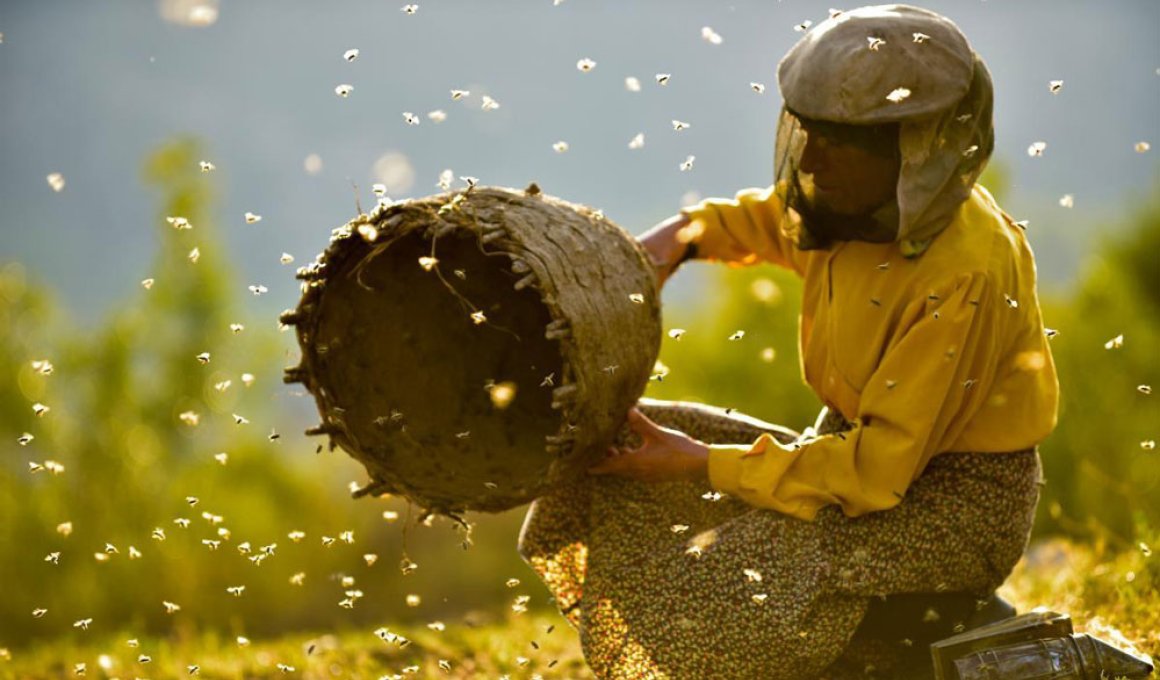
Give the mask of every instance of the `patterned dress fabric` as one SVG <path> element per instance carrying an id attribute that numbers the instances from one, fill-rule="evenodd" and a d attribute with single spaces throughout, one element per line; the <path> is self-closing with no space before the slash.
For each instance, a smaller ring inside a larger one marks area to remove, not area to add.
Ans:
<path id="1" fill-rule="evenodd" d="M 650 484 L 604 475 L 585 476 L 533 502 L 521 532 L 518 550 L 551 591 L 560 610 L 578 630 L 586 659 L 597 678 L 662 678 L 699 680 L 704 678 L 829 679 L 891 676 L 892 642 L 852 638 L 873 596 L 912 592 L 972 592 L 984 597 L 1005 580 L 1027 546 L 1042 476 L 1036 449 L 1009 453 L 948 453 L 936 456 L 895 508 L 850 519 L 836 505 L 823 508 L 812 522 L 751 506 L 692 481 Z M 746 443 L 757 436 L 752 422 L 731 418 L 720 411 L 655 400 L 640 405 L 641 412 L 658 423 L 710 443 Z M 840 416 L 824 418 L 819 432 L 836 432 L 844 427 Z"/>

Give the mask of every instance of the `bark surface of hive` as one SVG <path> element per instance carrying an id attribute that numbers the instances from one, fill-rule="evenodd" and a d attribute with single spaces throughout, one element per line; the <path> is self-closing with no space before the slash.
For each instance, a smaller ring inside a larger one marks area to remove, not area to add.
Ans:
<path id="1" fill-rule="evenodd" d="M 287 380 L 303 382 L 316 399 L 324 423 L 312 432 L 323 434 L 366 466 L 371 478 L 366 493 L 399 493 L 436 512 L 499 511 L 530 501 L 569 476 L 583 473 L 615 437 L 626 413 L 644 391 L 659 349 L 661 327 L 655 280 L 645 252 L 633 237 L 592 210 L 542 195 L 495 188 L 476 188 L 383 206 L 335 231 L 328 251 L 298 273 L 305 283 L 299 307 L 282 318 L 296 326 L 303 357 L 301 365 L 287 370 Z M 503 407 L 488 385 L 514 385 L 514 397 Z"/>

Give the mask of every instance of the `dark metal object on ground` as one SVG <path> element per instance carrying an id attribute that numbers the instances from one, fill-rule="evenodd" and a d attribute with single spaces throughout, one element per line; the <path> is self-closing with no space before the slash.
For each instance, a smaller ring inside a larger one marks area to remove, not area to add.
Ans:
<path id="1" fill-rule="evenodd" d="M 316 400 L 323 423 L 307 433 L 323 434 L 366 467 L 372 481 L 355 495 L 403 494 L 430 512 L 454 515 L 465 510 L 502 511 L 530 501 L 564 480 L 584 472 L 626 428 L 624 416 L 645 390 L 659 351 L 661 336 L 659 290 L 646 252 L 632 236 L 593 210 L 544 195 L 534 185 L 524 192 L 480 187 L 384 205 L 334 231 L 329 247 L 314 263 L 299 270 L 304 292 L 297 308 L 283 314 L 282 323 L 295 326 L 302 353 L 301 365 L 286 370 L 286 382 L 301 382 Z"/>
<path id="2" fill-rule="evenodd" d="M 958 680 L 1053 680 L 1057 679 L 1100 680 L 1107 678 L 1144 678 L 1151 675 L 1152 667 L 1150 663 L 1083 633 L 1061 638 L 1053 638 L 1012 645 L 971 654 L 955 661 Z"/>
<path id="3" fill-rule="evenodd" d="M 931 645 L 936 680 L 1100 680 L 1104 678 L 1145 678 L 1152 674 L 1153 667 L 1150 660 L 1136 656 L 1085 634 L 1074 634 L 1069 616 L 1048 611 L 1041 611 L 1022 615 L 966 632 Z"/>

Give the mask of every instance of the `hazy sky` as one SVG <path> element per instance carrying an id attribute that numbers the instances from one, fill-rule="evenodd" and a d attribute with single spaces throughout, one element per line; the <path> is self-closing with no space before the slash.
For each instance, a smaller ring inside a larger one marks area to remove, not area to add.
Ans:
<path id="1" fill-rule="evenodd" d="M 216 217 L 239 273 L 238 287 L 261 283 L 271 290 L 261 302 L 275 312 L 298 301 L 292 270 L 325 247 L 330 230 L 355 215 L 353 184 L 358 184 L 364 207 L 373 203 L 370 183 L 389 179 L 392 199 L 434 193 L 440 170 L 479 177 L 482 183 L 521 187 L 534 179 L 548 193 L 604 209 L 609 217 L 636 235 L 678 209 L 684 196 L 730 195 L 740 188 L 769 184 L 775 112 L 779 106 L 775 62 L 800 36 L 794 25 L 824 19 L 834 0 L 727 2 L 592 0 L 421 0 L 413 16 L 396 0 L 224 0 L 210 26 L 195 27 L 167 21 L 162 9 L 204 0 L 0 0 L 0 263 L 21 260 L 32 276 L 53 287 L 80 318 L 90 320 L 131 295 L 149 270 L 161 222 L 157 194 L 141 183 L 142 158 L 173 135 L 195 135 L 218 170 L 204 177 L 219 187 Z M 1082 246 L 1126 218 L 1131 201 L 1146 194 L 1160 176 L 1160 1 L 944 0 L 924 4 L 956 21 L 991 68 L 996 88 L 997 160 L 1009 168 L 1014 183 L 1005 202 L 1010 213 L 1027 220 L 1046 285 L 1062 285 L 1074 276 Z M 705 264 L 675 278 L 667 302 L 693 294 Z M 54 193 L 45 176 L 61 172 L 67 186 Z M 1043 157 L 1031 158 L 1026 149 L 1036 140 L 1048 143 Z M 701 38 L 705 25 L 723 38 L 719 45 Z M 641 79 L 641 92 L 626 90 L 626 75 Z M 298 258 L 290 268 L 277 262 L 283 250 Z M 493 111 L 480 108 L 485 93 L 501 105 Z M 645 146 L 630 151 L 628 141 L 643 132 Z M 336 85 L 353 84 L 349 98 L 335 95 Z M 247 210 L 263 215 L 261 223 L 245 224 Z M 310 173 L 304 162 L 314 153 L 321 166 Z M 596 63 L 588 73 L 576 68 L 583 57 Z M 687 173 L 677 167 L 691 154 L 696 162 Z M 454 88 L 471 91 L 462 101 L 451 101 Z M 1048 92 L 1052 79 L 1065 82 L 1058 95 Z M 437 124 L 426 114 L 443 110 L 447 120 Z M 1073 209 L 1058 205 L 1064 194 L 1074 195 Z M 672 74 L 664 88 L 654 82 L 657 73 Z M 1139 154 L 1134 147 L 1142 140 L 1157 148 Z M 404 111 L 419 116 L 420 125 L 407 125 Z M 352 47 L 361 51 L 353 63 L 342 57 Z M 673 118 L 692 125 L 674 133 Z M 559 140 L 570 145 L 564 154 L 552 149 Z M 766 85 L 763 95 L 751 90 L 751 81 Z"/>

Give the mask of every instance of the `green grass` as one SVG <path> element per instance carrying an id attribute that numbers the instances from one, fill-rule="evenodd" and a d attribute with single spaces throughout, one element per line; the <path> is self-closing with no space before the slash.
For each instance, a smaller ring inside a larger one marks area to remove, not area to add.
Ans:
<path id="1" fill-rule="evenodd" d="M 189 666 L 197 664 L 197 678 L 379 678 L 383 677 L 452 678 L 498 677 L 527 678 L 540 673 L 546 678 L 591 678 L 579 649 L 577 636 L 559 615 L 531 612 L 488 621 L 478 617 L 445 622 L 446 629 L 438 631 L 422 626 L 404 629 L 387 626 L 391 634 L 404 636 L 407 642 L 376 634 L 377 629 L 334 631 L 312 635 L 304 633 L 269 639 L 252 639 L 244 647 L 233 637 L 214 632 L 178 634 L 170 638 L 138 639 L 136 648 L 128 643 L 133 634 L 46 642 L 24 650 L 9 650 L 6 659 L 0 659 L 0 675 L 17 678 L 76 677 L 75 664 L 86 663 L 88 678 L 167 678 L 190 677 Z M 147 662 L 138 661 L 141 654 L 150 656 Z"/>
<path id="2" fill-rule="evenodd" d="M 410 641 L 384 640 L 372 629 L 293 634 L 271 639 L 252 639 L 246 647 L 222 632 L 178 631 L 166 638 L 140 639 L 137 647 L 129 646 L 130 633 L 100 637 L 78 632 L 69 639 L 45 641 L 24 649 L 0 650 L 0 675 L 16 678 L 76 677 L 75 664 L 86 663 L 89 678 L 189 678 L 188 666 L 197 664 L 202 678 L 353 678 L 414 677 L 451 678 L 498 677 L 590 678 L 574 631 L 555 613 L 531 612 L 494 617 L 477 614 L 446 622 L 444 631 L 423 626 L 388 629 Z M 1160 563 L 1147 546 L 1112 552 L 1103 546 L 1054 541 L 1034 545 L 1001 591 L 1023 612 L 1039 605 L 1072 615 L 1078 632 L 1089 632 L 1109 640 L 1132 644 L 1145 653 L 1160 657 Z M 152 658 L 145 664 L 137 660 L 142 653 Z"/>
<path id="3" fill-rule="evenodd" d="M 1130 645 L 1160 660 L 1160 559 L 1146 543 L 1132 549 L 1110 550 L 1101 542 L 1091 545 L 1058 540 L 1035 544 L 1000 591 L 1022 612 L 1040 606 L 1071 615 L 1077 632 L 1085 632 L 1108 640 Z"/>

